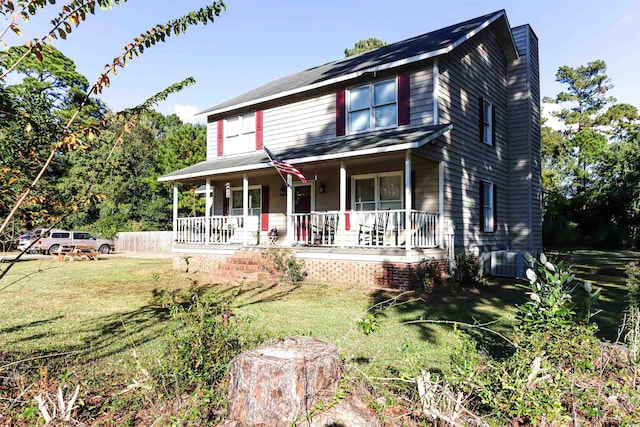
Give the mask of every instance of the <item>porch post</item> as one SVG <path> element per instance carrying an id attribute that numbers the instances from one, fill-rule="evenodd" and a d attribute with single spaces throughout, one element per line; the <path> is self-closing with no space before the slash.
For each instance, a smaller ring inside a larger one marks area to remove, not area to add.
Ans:
<path id="1" fill-rule="evenodd" d="M 347 179 L 346 166 L 343 160 L 340 165 L 340 180 L 339 195 L 340 199 L 339 204 L 339 218 L 340 216 L 338 231 L 339 245 L 342 249 L 345 245 L 346 221 L 346 210 L 347 202 L 346 198 L 347 190 Z"/>
<path id="2" fill-rule="evenodd" d="M 177 185 L 174 181 L 173 186 L 173 213 L 172 238 L 173 242 L 177 241 L 178 209 L 178 196 L 179 194 Z"/>
<path id="3" fill-rule="evenodd" d="M 212 203 L 211 192 L 211 179 L 207 177 L 205 187 L 205 243 L 207 246 L 210 242 L 210 212 Z"/>
<path id="4" fill-rule="evenodd" d="M 286 206 L 287 228 L 287 243 L 290 247 L 294 242 L 294 237 L 295 229 L 294 231 L 293 208 L 293 195 L 292 176 L 289 174 L 287 174 L 286 199 Z"/>
<path id="5" fill-rule="evenodd" d="M 243 228 L 244 232 L 243 239 L 243 247 L 248 245 L 248 229 L 249 223 L 248 225 L 249 215 L 249 196 L 248 181 L 248 177 L 246 173 L 243 176 Z"/>
<path id="6" fill-rule="evenodd" d="M 411 178 L 412 172 L 411 168 L 412 164 L 411 159 L 411 150 L 406 150 L 405 157 L 405 253 L 408 261 L 408 259 L 412 246 L 411 242 L 412 238 L 411 231 L 412 227 L 411 220 L 412 192 L 412 182 Z"/>
<path id="7" fill-rule="evenodd" d="M 444 212 L 444 193 L 445 189 L 444 184 L 445 173 L 444 164 L 441 160 L 439 163 L 439 184 L 438 182 L 439 190 L 439 236 L 438 234 L 440 248 L 444 249 L 444 227 L 445 223 Z"/>

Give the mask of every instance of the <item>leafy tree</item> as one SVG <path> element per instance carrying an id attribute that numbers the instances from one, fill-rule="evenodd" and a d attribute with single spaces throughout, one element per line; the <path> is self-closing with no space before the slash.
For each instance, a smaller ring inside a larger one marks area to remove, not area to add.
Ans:
<path id="1" fill-rule="evenodd" d="M 353 48 L 345 48 L 344 52 L 346 57 L 352 56 L 372 50 L 382 47 L 387 45 L 388 43 L 377 38 L 367 38 L 369 39 L 359 41 L 355 43 Z"/>
<path id="2" fill-rule="evenodd" d="M 115 74 L 117 70 L 126 67 L 133 57 L 143 54 L 144 50 L 162 42 L 168 37 L 184 33 L 190 26 L 212 22 L 226 7 L 225 2 L 219 0 L 179 18 L 171 20 L 165 24 L 160 24 L 141 34 L 123 48 L 123 52 L 110 63 L 105 66 L 105 70 L 94 84 L 87 91 L 79 105 L 66 122 L 60 132 L 56 132 L 56 137 L 48 156 L 43 158 L 39 172 L 32 182 L 14 193 L 20 194 L 0 226 L 0 235 L 6 229 L 16 213 L 34 190 L 54 161 L 61 149 L 75 150 L 88 148 L 85 141 L 100 130 L 96 128 L 83 126 L 78 121 L 80 114 L 90 98 L 91 94 L 98 95 L 110 82 L 110 75 Z M 51 21 L 52 25 L 51 30 L 41 39 L 37 38 L 26 43 L 27 50 L 16 60 L 8 59 L 5 53 L 0 60 L 0 84 L 4 84 L 5 77 L 20 66 L 30 55 L 34 55 L 39 61 L 43 61 L 43 49 L 57 38 L 66 39 L 75 26 L 81 25 L 89 15 L 95 13 L 95 5 L 108 9 L 122 2 L 119 0 L 74 0 L 63 6 L 58 16 Z M 55 0 L 34 0 L 29 2 L 6 0 L 0 2 L 0 14 L 10 17 L 7 28 L 20 36 L 19 18 L 26 22 L 41 9 L 55 4 Z M 0 38 L 6 33 L 2 31 Z M 157 102 L 157 98 L 150 103 Z"/>

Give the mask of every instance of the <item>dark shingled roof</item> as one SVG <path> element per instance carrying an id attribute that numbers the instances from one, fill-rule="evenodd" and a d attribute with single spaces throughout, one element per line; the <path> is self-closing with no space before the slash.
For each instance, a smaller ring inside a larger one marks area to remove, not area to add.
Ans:
<path id="1" fill-rule="evenodd" d="M 422 126 L 412 128 L 394 129 L 386 131 L 339 137 L 313 144 L 303 144 L 281 150 L 273 149 L 275 155 L 292 164 L 303 163 L 307 161 L 327 160 L 346 157 L 354 157 L 368 154 L 418 148 L 438 137 L 452 128 L 451 124 L 443 124 L 424 127 Z M 163 181 L 179 180 L 232 172 L 261 169 L 270 167 L 270 162 L 265 152 L 262 150 L 234 156 L 226 156 L 215 160 L 207 161 L 161 176 L 158 180 Z"/>
<path id="2" fill-rule="evenodd" d="M 319 84 L 354 73 L 362 72 L 395 62 L 431 54 L 442 53 L 467 39 L 486 26 L 499 18 L 503 17 L 509 30 L 504 9 L 457 24 L 395 43 L 351 57 L 344 58 L 278 79 L 198 113 L 203 114 L 214 112 L 221 112 L 243 104 L 248 104 L 266 98 L 274 98 L 279 94 L 313 85 Z"/>

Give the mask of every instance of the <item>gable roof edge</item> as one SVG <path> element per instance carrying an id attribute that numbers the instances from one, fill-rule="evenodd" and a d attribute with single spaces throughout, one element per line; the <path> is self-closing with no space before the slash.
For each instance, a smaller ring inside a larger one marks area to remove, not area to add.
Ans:
<path id="1" fill-rule="evenodd" d="M 510 27 L 504 9 L 495 13 L 475 28 L 445 47 L 435 50 L 390 62 L 315 83 L 303 86 L 232 105 L 215 110 L 204 110 L 196 114 L 196 116 L 206 115 L 208 117 L 240 109 L 297 94 L 355 79 L 364 75 L 391 69 L 443 55 L 448 53 L 479 33 L 499 19 L 504 18 L 506 32 L 510 41 L 510 49 L 504 53 L 513 59 L 517 58 L 518 54 Z"/>

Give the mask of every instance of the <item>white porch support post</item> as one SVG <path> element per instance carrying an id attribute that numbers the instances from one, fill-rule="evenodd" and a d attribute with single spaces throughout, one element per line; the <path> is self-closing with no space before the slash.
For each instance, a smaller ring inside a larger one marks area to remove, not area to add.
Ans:
<path id="1" fill-rule="evenodd" d="M 243 239 L 243 246 L 248 246 L 248 239 L 249 231 L 248 233 L 249 221 L 249 196 L 248 181 L 248 177 L 246 173 L 243 176 L 243 228 L 244 232 Z"/>
<path id="2" fill-rule="evenodd" d="M 439 231 L 438 236 L 439 244 L 440 248 L 445 249 L 444 244 L 444 232 L 445 220 L 444 215 L 445 185 L 444 186 L 445 173 L 444 162 L 440 161 L 439 164 L 439 177 L 438 181 L 439 193 Z"/>
<path id="3" fill-rule="evenodd" d="M 207 246 L 210 242 L 210 237 L 211 225 L 210 216 L 212 203 L 211 190 L 211 179 L 207 177 L 205 187 L 205 243 Z"/>
<path id="4" fill-rule="evenodd" d="M 339 204 L 339 222 L 338 233 L 339 245 L 342 249 L 345 245 L 346 235 L 346 216 L 347 202 L 346 198 L 347 192 L 347 173 L 345 163 L 343 160 L 340 165 L 339 188 L 339 195 L 340 199 Z"/>
<path id="5" fill-rule="evenodd" d="M 411 219 L 412 193 L 412 182 L 411 178 L 412 172 L 411 168 L 412 164 L 411 159 L 411 150 L 406 150 L 405 155 L 405 227 L 405 253 L 408 263 L 411 249 L 412 249 L 412 237 L 411 232 L 412 228 Z"/>
<path id="6" fill-rule="evenodd" d="M 433 97 L 432 95 L 433 101 L 433 125 L 437 125 L 439 122 L 439 62 L 437 56 L 433 61 Z"/>
<path id="7" fill-rule="evenodd" d="M 174 244 L 177 240 L 178 234 L 178 195 L 179 197 L 178 185 L 175 183 L 173 183 L 173 225 L 172 224 L 173 232 L 173 240 Z"/>
<path id="8" fill-rule="evenodd" d="M 295 236 L 293 212 L 293 193 L 292 176 L 289 174 L 287 174 L 286 199 L 286 205 L 287 227 L 287 243 L 289 246 L 293 245 Z"/>

